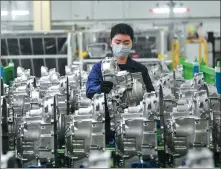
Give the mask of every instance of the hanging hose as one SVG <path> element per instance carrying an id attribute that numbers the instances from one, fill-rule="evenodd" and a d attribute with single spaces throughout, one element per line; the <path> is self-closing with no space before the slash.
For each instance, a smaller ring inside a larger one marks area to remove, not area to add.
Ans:
<path id="1" fill-rule="evenodd" d="M 2 77 L 1 80 L 1 96 L 4 96 L 4 83 Z"/>
<path id="2" fill-rule="evenodd" d="M 8 121 L 7 116 L 8 118 L 7 109 L 7 103 L 5 98 L 3 98 L 2 103 L 2 152 L 3 154 L 7 154 L 7 153 L 9 150 L 9 138 L 8 133 L 9 135 L 8 126 Z"/>
<path id="3" fill-rule="evenodd" d="M 163 129 L 163 133 L 160 134 L 164 136 L 164 147 L 165 145 L 165 134 L 164 125 L 165 127 L 164 120 L 164 107 L 163 98 L 163 94 L 162 85 L 160 85 L 159 94 L 159 102 L 160 108 L 159 106 L 160 116 L 160 120 L 161 132 Z M 165 150 L 165 147 L 164 148 Z"/>
<path id="4" fill-rule="evenodd" d="M 54 96 L 54 101 L 53 105 L 54 113 L 53 111 L 54 119 L 54 154 L 55 168 L 59 167 L 57 165 L 57 113 L 56 115 L 57 111 L 56 96 Z"/>
<path id="5" fill-rule="evenodd" d="M 67 76 L 66 88 L 67 92 L 66 96 L 67 96 L 66 100 L 67 98 L 67 115 L 69 115 L 70 111 L 70 107 L 69 109 L 70 105 L 69 97 L 70 99 L 69 88 L 69 80 Z"/>
<path id="6" fill-rule="evenodd" d="M 33 80 L 33 87 L 36 88 L 37 88 L 36 79 L 35 77 Z"/>

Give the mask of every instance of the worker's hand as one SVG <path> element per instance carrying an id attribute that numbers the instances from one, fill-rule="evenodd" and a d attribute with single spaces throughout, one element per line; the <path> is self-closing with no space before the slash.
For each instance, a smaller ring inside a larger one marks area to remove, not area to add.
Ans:
<path id="1" fill-rule="evenodd" d="M 113 83 L 109 81 L 103 81 L 101 85 L 101 92 L 107 94 L 110 92 L 113 87 Z"/>

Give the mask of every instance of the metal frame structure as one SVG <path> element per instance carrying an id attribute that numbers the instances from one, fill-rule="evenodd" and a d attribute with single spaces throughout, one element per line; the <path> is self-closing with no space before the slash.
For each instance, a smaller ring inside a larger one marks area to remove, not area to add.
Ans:
<path id="1" fill-rule="evenodd" d="M 159 63 L 163 60 L 156 58 L 134 58 L 132 59 L 140 63 L 149 63 L 152 64 Z M 94 64 L 100 61 L 100 59 L 84 59 L 84 61 L 83 59 L 84 63 L 94 63 Z M 165 60 L 164 63 L 169 64 L 173 61 L 170 60 Z M 75 62 L 76 64 L 79 62 Z"/>
<path id="2" fill-rule="evenodd" d="M 167 32 L 163 30 L 159 29 L 152 29 L 148 30 L 136 29 L 135 31 L 134 29 L 135 35 L 136 36 L 144 35 L 146 36 L 151 35 L 149 36 L 154 36 L 156 37 L 157 51 L 158 53 L 163 54 L 166 52 L 167 48 Z M 86 39 L 84 39 L 87 34 L 87 33 L 91 33 L 92 37 L 93 35 L 95 39 L 96 38 L 96 34 L 101 33 L 110 33 L 110 31 L 104 30 L 98 28 L 98 29 L 91 30 L 79 31 L 78 34 L 78 41 L 79 53 L 82 53 L 84 49 L 85 50 L 86 50 L 86 46 L 85 45 L 90 43 L 90 42 L 85 42 Z"/>
<path id="3" fill-rule="evenodd" d="M 155 35 L 156 39 L 157 51 L 157 53 L 161 54 L 165 54 L 167 50 L 167 32 L 164 31 L 159 29 L 147 30 L 145 30 L 139 29 L 135 30 L 135 36 L 143 35 L 148 36 L 148 35 L 153 36 Z M 95 43 L 96 43 L 95 37 L 96 39 L 96 34 L 101 33 L 109 33 L 109 31 L 101 29 L 97 28 L 99 29 L 94 29 L 82 31 L 77 32 L 78 42 L 79 53 L 82 53 L 85 49 L 86 51 L 86 44 Z M 83 65 L 88 63 L 93 64 L 94 64 L 100 61 L 99 59 L 84 59 L 80 58 L 80 64 L 79 64 L 81 68 L 80 70 L 83 70 Z M 160 59 L 150 58 L 142 58 L 138 59 L 134 59 L 140 62 L 144 63 L 149 62 L 147 63 L 156 62 L 160 63 Z M 87 33 L 91 33 L 91 39 L 93 39 L 91 42 L 85 40 L 89 40 L 85 36 Z M 171 63 L 171 61 L 168 61 L 168 63 Z M 93 41 L 94 40 L 94 43 Z"/>
<path id="4" fill-rule="evenodd" d="M 41 66 L 47 66 L 46 61 L 46 59 L 55 59 L 56 67 L 57 71 L 59 66 L 58 59 L 67 59 L 67 65 L 71 65 L 73 60 L 72 53 L 72 48 L 74 45 L 72 46 L 73 42 L 74 44 L 73 38 L 76 34 L 71 32 L 63 31 L 20 31 L 16 32 L 6 31 L 1 33 L 1 40 L 5 40 L 6 46 L 6 51 L 7 55 L 1 55 L 1 60 L 6 60 L 6 66 L 11 59 L 15 59 L 19 61 L 17 66 L 21 66 L 22 68 L 22 60 L 25 59 L 30 59 L 31 62 L 30 69 L 33 70 L 33 74 L 34 76 L 36 72 L 34 70 L 35 59 L 43 59 L 43 65 Z M 56 50 L 56 54 L 46 54 L 45 44 L 44 38 L 55 38 L 55 42 L 56 46 L 55 45 Z M 31 53 L 30 55 L 22 55 L 20 43 L 20 39 L 30 39 Z M 33 39 L 35 38 L 42 39 L 43 54 L 35 54 L 34 50 Z M 18 49 L 18 55 L 11 55 L 9 51 L 10 50 L 9 48 L 8 39 L 14 39 L 17 41 Z M 66 42 L 62 45 L 65 45 L 67 50 L 66 49 L 65 54 L 59 54 L 58 39 L 59 38 L 66 38 Z"/>

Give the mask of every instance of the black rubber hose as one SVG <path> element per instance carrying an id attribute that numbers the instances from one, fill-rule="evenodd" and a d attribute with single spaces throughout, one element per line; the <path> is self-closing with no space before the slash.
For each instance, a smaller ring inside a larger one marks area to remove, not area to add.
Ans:
<path id="1" fill-rule="evenodd" d="M 8 117 L 7 112 L 7 103 L 5 98 L 3 98 L 2 103 L 2 150 L 3 154 L 7 154 L 7 153 L 9 150 L 9 144 L 8 129 L 8 122 L 7 115 Z"/>
<path id="2" fill-rule="evenodd" d="M 67 76 L 66 89 L 67 87 L 67 95 L 66 93 L 67 99 L 66 97 L 67 101 L 67 115 L 71 114 L 70 113 L 70 102 L 69 97 L 70 99 L 69 88 L 69 80 Z"/>
<path id="3" fill-rule="evenodd" d="M 162 126 L 164 128 L 165 124 L 164 123 L 164 109 L 163 96 L 163 92 L 162 85 L 160 85 L 159 94 L 159 102 L 160 108 L 159 106 L 160 114 L 160 119 L 161 133 L 162 134 L 164 135 L 164 147 L 165 145 L 165 131 L 163 128 L 163 133 L 162 130 Z"/>
<path id="4" fill-rule="evenodd" d="M 57 114 L 55 113 L 57 113 L 56 109 L 57 111 L 56 100 L 56 96 L 54 96 L 54 102 L 53 106 L 54 112 L 53 111 L 54 117 L 54 156 L 55 164 L 55 168 L 58 168 L 57 163 L 57 138 L 58 140 L 57 135 Z"/>
<path id="5" fill-rule="evenodd" d="M 4 83 L 2 77 L 1 80 L 1 96 L 4 96 Z"/>
<path id="6" fill-rule="evenodd" d="M 37 86 L 36 82 L 36 78 L 34 78 L 33 83 L 33 87 L 36 88 Z"/>

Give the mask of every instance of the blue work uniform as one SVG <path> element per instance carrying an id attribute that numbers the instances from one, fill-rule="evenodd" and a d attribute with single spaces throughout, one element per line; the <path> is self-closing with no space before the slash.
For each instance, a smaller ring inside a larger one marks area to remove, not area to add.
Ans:
<path id="1" fill-rule="evenodd" d="M 125 70 L 131 73 L 141 72 L 142 74 L 143 80 L 146 87 L 147 92 L 155 91 L 155 90 L 151 81 L 147 68 L 143 65 L 128 57 L 126 64 L 118 64 L 120 70 Z M 99 94 L 101 93 L 101 89 L 100 86 L 103 80 L 102 76 L 101 67 L 101 61 L 94 65 L 88 77 L 88 79 L 86 85 L 86 93 L 87 97 L 88 95 L 97 93 Z"/>

